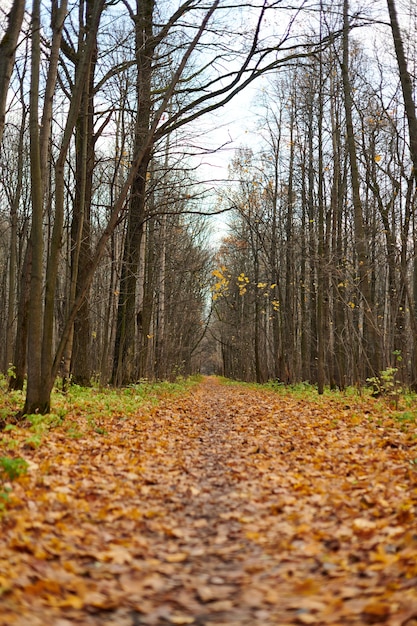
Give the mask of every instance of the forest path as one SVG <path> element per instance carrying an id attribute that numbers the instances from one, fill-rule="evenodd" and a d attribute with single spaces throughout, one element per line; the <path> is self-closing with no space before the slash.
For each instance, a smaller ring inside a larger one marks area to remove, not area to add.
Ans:
<path id="1" fill-rule="evenodd" d="M 310 401 L 245 387 L 222 384 L 208 377 L 187 395 L 169 399 L 132 419 L 117 415 L 105 420 L 106 432 L 72 439 L 59 428 L 48 433 L 48 442 L 24 454 L 32 470 L 15 484 L 10 508 L 3 517 L 0 544 L 0 626 L 141 625 L 260 626 L 297 624 L 415 626 L 417 622 L 417 514 L 416 426 L 405 429 L 362 402 L 346 406 L 335 400 Z"/>

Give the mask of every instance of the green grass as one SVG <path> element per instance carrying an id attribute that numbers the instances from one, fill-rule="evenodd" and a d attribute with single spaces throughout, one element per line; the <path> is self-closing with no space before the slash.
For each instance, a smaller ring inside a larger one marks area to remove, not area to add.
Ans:
<path id="1" fill-rule="evenodd" d="M 136 413 L 141 406 L 155 406 L 162 399 L 169 396 L 177 396 L 184 393 L 198 383 L 202 377 L 196 377 L 182 378 L 178 379 L 174 382 L 150 382 L 144 381 L 121 388 L 101 387 L 95 387 L 89 388 L 72 385 L 66 395 L 55 393 L 52 402 L 53 407 L 63 405 L 78 411 L 87 412 L 93 418 L 93 413 L 100 417 L 110 413 L 114 414 L 121 413 L 126 417 Z"/>
<path id="2" fill-rule="evenodd" d="M 344 405 L 349 406 L 354 403 L 358 409 L 361 405 L 365 411 L 371 409 L 378 413 L 390 413 L 390 417 L 400 422 L 411 424 L 417 423 L 417 394 L 405 389 L 397 391 L 394 403 L 391 393 L 383 394 L 377 398 L 373 397 L 373 388 L 366 386 L 361 387 L 355 386 L 348 387 L 342 391 L 326 387 L 322 395 L 318 394 L 317 387 L 306 382 L 287 385 L 277 381 L 269 381 L 263 384 L 231 380 L 224 377 L 217 377 L 222 384 L 230 386 L 238 386 L 260 390 L 264 389 L 283 396 L 290 396 L 301 401 L 307 401 L 319 405 L 331 401 L 336 405 Z"/>
<path id="3" fill-rule="evenodd" d="M 60 425 L 70 413 L 83 414 L 91 421 L 112 414 L 122 414 L 126 417 L 136 414 L 140 407 L 155 406 L 161 399 L 171 396 L 179 396 L 197 384 L 202 379 L 198 375 L 187 378 L 179 378 L 173 382 L 152 382 L 144 381 L 122 388 L 102 387 L 98 386 L 88 387 L 81 387 L 77 385 L 70 385 L 67 394 L 61 391 L 59 381 L 53 391 L 51 398 L 51 413 L 45 416 L 33 415 L 26 416 L 25 421 L 30 430 L 38 435 Z M 0 420 L 6 422 L 15 415 L 23 406 L 25 396 L 24 392 L 19 391 L 7 392 L 7 388 L 4 383 L 5 377 L 0 382 Z M 96 423 L 95 428 L 101 428 Z"/>

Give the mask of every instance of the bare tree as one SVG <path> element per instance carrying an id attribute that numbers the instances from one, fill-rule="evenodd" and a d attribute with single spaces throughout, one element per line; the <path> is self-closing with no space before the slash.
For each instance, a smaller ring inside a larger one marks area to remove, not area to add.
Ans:
<path id="1" fill-rule="evenodd" d="M 343 45 L 342 78 L 343 82 L 347 145 L 350 165 L 350 179 L 352 191 L 355 237 L 355 243 L 358 260 L 359 287 L 363 298 L 364 316 L 364 357 L 367 362 L 366 370 L 370 376 L 377 375 L 381 368 L 380 357 L 380 341 L 376 321 L 372 307 L 372 301 L 370 283 L 369 253 L 364 225 L 363 212 L 360 190 L 360 181 L 352 115 L 353 105 L 349 69 L 349 34 L 350 30 L 349 15 L 349 0 L 343 0 Z"/>
<path id="2" fill-rule="evenodd" d="M 96 3 L 92 25 L 83 53 L 80 70 L 74 89 L 55 170 L 55 216 L 45 276 L 45 302 L 42 304 L 42 294 L 44 270 L 43 265 L 43 178 L 41 154 L 47 154 L 43 146 L 48 141 L 49 131 L 43 126 L 42 145 L 40 141 L 38 117 L 40 56 L 40 0 L 34 0 L 32 20 L 32 64 L 30 114 L 31 134 L 32 226 L 31 236 L 32 256 L 28 351 L 28 380 L 25 404 L 22 413 L 48 412 L 50 408 L 50 396 L 53 384 L 51 367 L 53 356 L 54 301 L 55 297 L 59 255 L 61 247 L 64 212 L 64 203 L 65 161 L 78 112 L 84 85 L 90 68 L 91 57 L 94 49 L 95 35 L 105 0 Z M 52 56 L 48 71 L 46 95 L 53 93 L 57 75 L 57 66 Z M 60 41 L 62 34 L 62 20 L 53 24 L 55 38 Z M 44 104 L 44 118 L 49 119 L 50 99 L 46 98 Z"/>
<path id="3" fill-rule="evenodd" d="M 137 39 L 135 65 L 137 74 L 136 123 L 133 149 L 119 193 L 107 208 L 108 221 L 95 233 L 96 244 L 84 266 L 82 275 L 56 335 L 56 293 L 64 230 L 66 178 L 69 151 L 80 114 L 85 86 L 90 83 L 98 29 L 105 1 L 94 2 L 91 22 L 77 60 L 77 71 L 73 88 L 68 90 L 61 79 L 60 88 L 70 97 L 62 112 L 62 131 L 56 141 L 52 175 L 54 205 L 51 214 L 51 233 L 47 248 L 43 254 L 44 234 L 42 227 L 43 200 L 46 184 L 44 163 L 52 164 L 46 148 L 51 125 L 51 104 L 56 93 L 56 51 L 62 50 L 62 19 L 52 23 L 53 38 L 46 66 L 48 77 L 45 101 L 39 97 L 39 80 L 41 47 L 39 35 L 41 12 L 39 0 L 34 0 L 32 22 L 33 51 L 32 58 L 32 84 L 30 110 L 33 219 L 31 241 L 34 254 L 31 277 L 30 327 L 27 398 L 23 412 L 49 411 L 51 390 L 67 347 L 69 355 L 74 322 L 85 300 L 97 269 L 116 228 L 127 214 L 126 242 L 123 265 L 125 274 L 120 291 L 118 337 L 116 342 L 115 379 L 125 381 L 137 375 L 137 353 L 132 355 L 128 341 L 147 337 L 151 314 L 149 307 L 142 309 L 142 321 L 147 320 L 140 330 L 140 276 L 144 275 L 143 261 L 146 257 L 143 237 L 145 220 L 149 219 L 147 201 L 147 182 L 150 159 L 158 142 L 170 133 L 174 133 L 204 115 L 219 109 L 259 76 L 320 49 L 329 42 L 318 37 L 290 39 L 292 17 L 282 36 L 272 41 L 267 28 L 264 35 L 263 24 L 270 11 L 274 17 L 281 7 L 279 2 L 243 2 L 234 7 L 227 0 L 213 0 L 203 5 L 195 0 L 185 0 L 172 15 L 164 16 L 161 9 L 154 18 L 155 1 L 138 2 L 135 9 L 128 3 L 123 3 L 123 9 L 132 19 Z M 249 10 L 251 28 L 244 32 L 230 32 L 230 17 Z M 257 347 L 259 377 L 264 377 L 260 360 L 267 330 L 258 309 L 257 325 L 260 332 Z M 73 240 L 76 251 L 87 234 L 80 225 Z M 39 104 L 43 104 L 43 119 L 40 133 L 38 115 Z M 113 66 L 108 69 L 108 76 L 116 75 L 123 67 Z M 62 63 L 63 76 L 70 76 L 69 68 Z M 57 3 L 53 0 L 51 14 L 56 15 Z M 85 194 L 82 202 L 91 203 L 90 195 Z M 153 268 L 148 264 L 148 276 L 153 276 Z M 109 105 L 108 116 L 115 112 Z M 146 354 L 146 339 L 142 345 Z M 255 239 L 262 231 L 254 232 Z M 77 270 L 73 262 L 75 280 Z"/>

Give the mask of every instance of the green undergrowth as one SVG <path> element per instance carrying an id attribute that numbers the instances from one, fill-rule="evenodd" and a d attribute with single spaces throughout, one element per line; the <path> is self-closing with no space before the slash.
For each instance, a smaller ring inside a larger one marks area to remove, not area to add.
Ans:
<path id="1" fill-rule="evenodd" d="M 49 431 L 59 428 L 70 438 L 77 439 L 92 431 L 104 437 L 107 433 L 106 423 L 109 417 L 117 416 L 121 419 L 128 419 L 155 406 L 162 400 L 184 394 L 200 381 L 201 377 L 180 378 L 173 382 L 152 382 L 144 381 L 122 388 L 98 387 L 83 387 L 76 385 L 71 385 L 66 393 L 61 392 L 59 384 L 53 391 L 51 401 L 52 411 L 46 415 L 26 415 L 23 419 L 16 421 L 14 417 L 24 404 L 24 391 L 7 393 L 4 388 L 0 389 L 0 418 L 5 426 L 0 433 L 0 451 L 6 449 L 10 451 L 18 448 L 22 445 L 28 448 L 36 448 L 42 445 L 46 435 Z"/>
<path id="2" fill-rule="evenodd" d="M 48 437 L 52 431 L 58 430 L 58 436 L 66 438 L 70 441 L 93 435 L 104 438 L 109 434 L 108 430 L 110 418 L 115 417 L 122 420 L 134 419 L 136 415 L 149 413 L 161 401 L 184 394 L 200 382 L 201 377 L 180 378 L 173 382 L 160 382 L 156 383 L 145 381 L 119 389 L 111 388 L 70 386 L 67 393 L 63 393 L 58 384 L 53 392 L 51 400 L 52 410 L 48 415 L 35 414 L 26 416 L 16 421 L 15 416 L 24 404 L 25 397 L 24 392 L 18 391 L 8 392 L 4 379 L 0 381 L 0 418 L 3 428 L 0 432 L 0 518 L 8 504 L 13 482 L 26 473 L 28 464 L 24 458 L 28 450 L 34 450 L 48 444 Z"/>
<path id="3" fill-rule="evenodd" d="M 117 413 L 122 413 L 126 416 L 135 414 L 141 405 L 154 406 L 162 399 L 180 395 L 199 382 L 200 378 L 196 376 L 187 378 L 180 378 L 173 382 L 154 382 L 142 381 L 122 388 L 98 387 L 87 388 L 72 385 L 64 397 L 67 404 L 78 410 L 94 411 L 100 414 Z"/>

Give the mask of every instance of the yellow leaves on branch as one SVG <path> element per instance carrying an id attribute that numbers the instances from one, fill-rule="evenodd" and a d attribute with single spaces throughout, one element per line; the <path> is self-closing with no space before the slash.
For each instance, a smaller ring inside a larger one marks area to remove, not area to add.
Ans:
<path id="1" fill-rule="evenodd" d="M 237 277 L 237 281 L 236 283 L 239 289 L 239 295 L 242 296 L 246 293 L 247 289 L 247 285 L 250 283 L 250 279 L 243 272 Z"/>
<path id="2" fill-rule="evenodd" d="M 229 289 L 232 276 L 228 271 L 226 266 L 222 265 L 211 272 L 213 276 L 218 279 L 211 288 L 213 301 L 215 301 L 222 297 L 226 297 L 229 293 Z M 257 283 L 253 283 L 249 277 L 242 271 L 236 278 L 235 283 L 239 292 L 239 296 L 243 296 L 247 293 L 248 287 L 252 284 L 259 290 L 264 290 L 263 295 L 266 298 L 270 298 L 270 290 L 274 290 L 277 286 L 276 283 L 272 283 L 260 281 Z M 274 311 L 279 310 L 279 301 L 275 299 L 271 301 L 271 305 Z"/>
<path id="3" fill-rule="evenodd" d="M 212 275 L 220 279 L 223 279 L 224 277 L 223 275 L 226 270 L 226 268 L 224 265 L 219 268 L 212 271 Z"/>
<path id="4" fill-rule="evenodd" d="M 226 295 L 228 291 L 230 279 L 230 276 L 226 276 L 225 273 L 227 270 L 226 266 L 223 265 L 218 268 L 212 271 L 212 275 L 219 280 L 210 288 L 213 294 L 213 300 L 215 301 L 219 298 Z"/>

